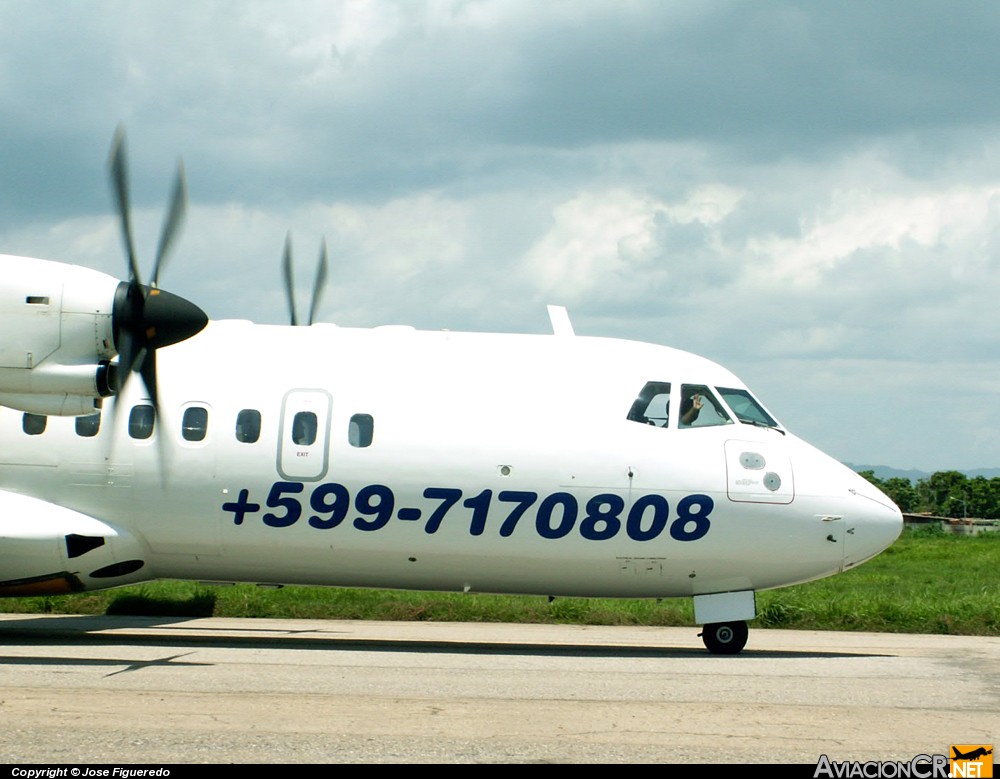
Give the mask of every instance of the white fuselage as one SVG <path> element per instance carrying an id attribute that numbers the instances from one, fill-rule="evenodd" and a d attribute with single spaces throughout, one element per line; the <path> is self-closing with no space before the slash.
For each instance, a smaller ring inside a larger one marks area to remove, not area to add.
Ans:
<path id="1" fill-rule="evenodd" d="M 771 588 L 834 574 L 875 555 L 901 532 L 900 511 L 871 484 L 786 431 L 733 422 L 705 427 L 656 426 L 626 419 L 631 405 L 646 382 L 670 383 L 674 410 L 682 383 L 742 389 L 739 379 L 713 362 L 666 347 L 601 338 L 428 332 L 399 327 L 366 330 L 322 325 L 292 328 L 223 320 L 185 342 L 159 350 L 160 415 L 151 438 L 130 437 L 130 409 L 144 403 L 141 381 L 131 381 L 121 397 L 105 400 L 99 434 L 80 436 L 73 417 L 48 417 L 42 432 L 28 435 L 23 413 L 0 408 L 0 491 L 69 510 L 47 519 L 56 536 L 91 518 L 117 538 L 95 579 L 85 552 L 64 563 L 88 589 L 160 578 L 615 597 L 668 597 Z M 18 563 L 0 540 L 0 582 L 32 578 Z M 12 510 L 0 522 L 0 536 L 10 536 Z M 259 438 L 250 438 L 259 413 Z"/>

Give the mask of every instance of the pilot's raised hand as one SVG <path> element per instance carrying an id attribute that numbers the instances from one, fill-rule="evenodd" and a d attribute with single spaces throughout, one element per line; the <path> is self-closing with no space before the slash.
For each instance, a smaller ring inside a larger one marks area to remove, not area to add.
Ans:
<path id="1" fill-rule="evenodd" d="M 690 405 L 686 402 L 682 408 L 686 407 L 682 414 L 680 422 L 684 425 L 690 425 L 697 419 L 703 404 L 703 397 L 699 394 L 694 394 L 689 399 Z"/>

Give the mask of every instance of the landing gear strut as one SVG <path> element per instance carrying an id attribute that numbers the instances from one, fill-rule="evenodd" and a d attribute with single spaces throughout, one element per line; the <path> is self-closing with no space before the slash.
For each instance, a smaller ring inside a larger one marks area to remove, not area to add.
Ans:
<path id="1" fill-rule="evenodd" d="M 731 655 L 739 653 L 745 646 L 748 638 L 748 627 L 746 621 L 736 621 L 704 624 L 701 636 L 708 651 L 713 654 L 726 654 Z"/>

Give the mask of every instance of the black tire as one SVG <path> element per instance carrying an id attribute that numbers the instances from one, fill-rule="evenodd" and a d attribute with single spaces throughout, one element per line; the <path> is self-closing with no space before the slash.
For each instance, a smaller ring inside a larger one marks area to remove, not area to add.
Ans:
<path id="1" fill-rule="evenodd" d="M 748 637 L 748 627 L 746 621 L 737 621 L 735 622 L 713 623 L 704 625 L 701 635 L 704 643 L 709 652 L 713 654 L 733 655 L 738 653 L 745 647 Z"/>

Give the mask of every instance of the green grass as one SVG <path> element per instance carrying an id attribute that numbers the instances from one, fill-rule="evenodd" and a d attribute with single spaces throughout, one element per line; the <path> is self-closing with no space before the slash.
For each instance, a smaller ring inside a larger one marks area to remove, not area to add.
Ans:
<path id="1" fill-rule="evenodd" d="M 0 600 L 0 610 L 15 613 L 119 614 L 161 616 L 277 617 L 281 618 L 512 622 L 620 625 L 687 626 L 694 624 L 691 599 L 662 600 L 557 599 L 551 603 L 543 597 L 298 587 L 266 589 L 250 585 L 215 587 L 186 582 L 162 581 L 115 590 L 55 597 Z M 808 584 L 758 593 L 755 626 L 801 629 L 954 634 L 1000 636 L 1000 533 L 966 537 L 924 530 L 907 530 L 895 545 L 870 562 L 844 574 Z"/>

